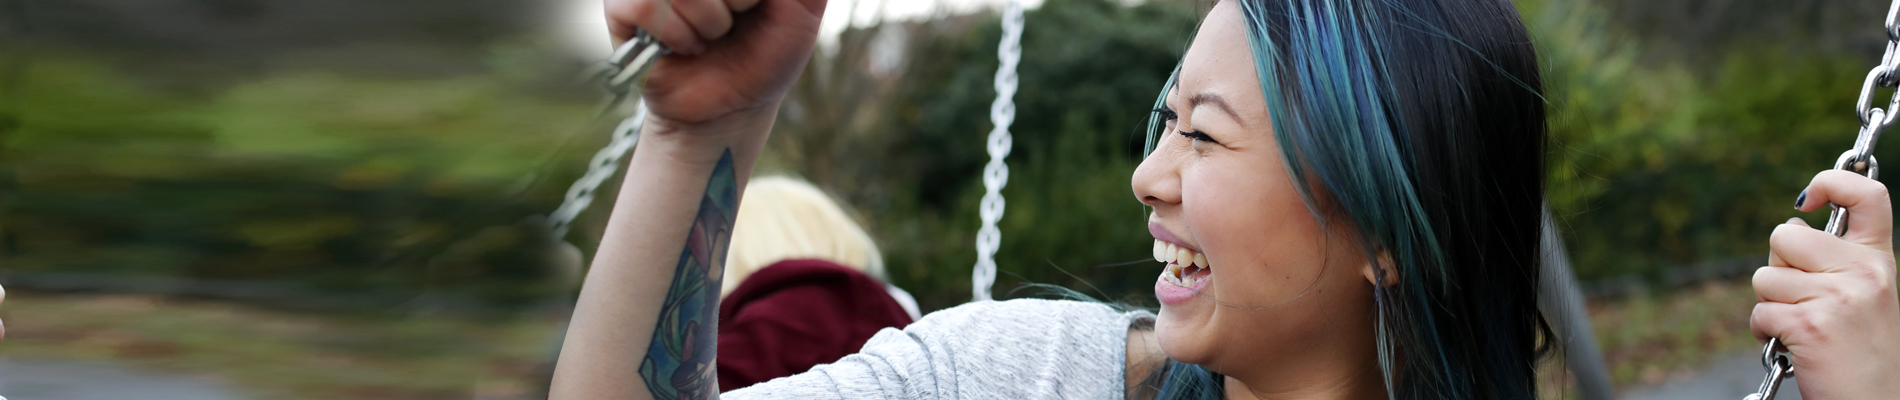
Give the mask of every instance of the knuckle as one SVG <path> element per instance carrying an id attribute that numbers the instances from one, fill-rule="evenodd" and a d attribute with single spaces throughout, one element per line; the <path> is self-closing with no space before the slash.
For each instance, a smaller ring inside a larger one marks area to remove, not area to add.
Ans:
<path id="1" fill-rule="evenodd" d="M 1873 262 L 1859 261 L 1850 266 L 1848 274 L 1859 282 L 1873 282 L 1883 280 L 1882 267 Z"/>
<path id="2" fill-rule="evenodd" d="M 1865 301 L 1864 290 L 1860 290 L 1859 287 L 1864 285 L 1849 283 L 1842 285 L 1829 285 L 1824 288 L 1828 296 L 1826 303 L 1837 309 L 1850 309 Z"/>
<path id="3" fill-rule="evenodd" d="M 1794 320 L 1794 332 L 1811 341 L 1820 342 L 1826 342 L 1827 329 L 1825 327 L 1828 321 L 1826 317 L 1816 315 L 1810 312 L 1800 312 Z"/>
<path id="4" fill-rule="evenodd" d="M 1805 337 L 1809 343 L 1828 343 L 1831 330 L 1828 330 L 1828 326 L 1834 326 L 1832 318 L 1824 317 L 1810 313 L 1808 318 L 1801 318 L 1801 326 L 1798 327 L 1801 332 L 1801 337 Z"/>
<path id="5" fill-rule="evenodd" d="M 1788 241 L 1793 239 L 1794 231 L 1792 230 L 1794 226 L 1786 224 L 1780 224 L 1775 227 L 1771 233 L 1769 239 L 1771 249 L 1784 244 Z"/>
<path id="6" fill-rule="evenodd" d="M 1855 279 L 1850 293 L 1857 304 L 1864 304 L 1868 302 L 1876 302 L 1886 298 L 1890 302 L 1894 297 L 1894 282 L 1890 275 L 1878 272 L 1869 272 L 1867 277 L 1863 279 Z"/>

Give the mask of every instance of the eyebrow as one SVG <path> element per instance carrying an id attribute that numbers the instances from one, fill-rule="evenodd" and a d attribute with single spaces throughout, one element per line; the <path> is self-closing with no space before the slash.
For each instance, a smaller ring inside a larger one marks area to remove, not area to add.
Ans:
<path id="1" fill-rule="evenodd" d="M 1193 108 L 1205 103 L 1215 105 L 1221 110 L 1228 114 L 1231 118 L 1237 121 L 1241 120 L 1240 116 L 1234 110 L 1223 98 L 1216 94 L 1209 92 L 1200 92 L 1187 99 L 1189 108 Z"/>

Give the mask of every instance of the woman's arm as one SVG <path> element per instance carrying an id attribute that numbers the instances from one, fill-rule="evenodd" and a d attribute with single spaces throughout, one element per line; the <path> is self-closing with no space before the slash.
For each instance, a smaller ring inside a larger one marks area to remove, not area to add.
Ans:
<path id="1" fill-rule="evenodd" d="M 654 0 L 607 0 L 606 8 L 616 39 L 623 40 L 637 28 L 659 33 L 661 41 L 677 51 L 650 69 L 644 96 L 649 113 L 601 244 L 585 280 L 555 371 L 550 399 L 716 399 L 718 392 L 713 370 L 720 277 L 739 194 L 770 129 L 782 97 L 809 58 L 824 0 L 675 0 L 670 3 Z"/>
<path id="2" fill-rule="evenodd" d="M 1752 280 L 1759 299 L 1750 321 L 1758 338 L 1779 337 L 1792 353 L 1792 360 L 1803 398 L 1816 400 L 1892 398 L 1900 389 L 1900 301 L 1896 296 L 1891 204 L 1886 187 L 1878 181 L 1845 171 L 1828 170 L 1815 177 L 1795 207 L 1803 211 L 1816 211 L 1831 202 L 1849 210 L 1847 235 L 1838 238 L 1795 219 L 1776 228 L 1770 240 L 1770 265 L 1758 270 Z"/>
<path id="3" fill-rule="evenodd" d="M 699 399 L 716 397 L 716 382 L 712 372 L 720 279 L 725 249 L 737 203 L 741 176 L 757 152 L 756 145 L 741 142 L 693 144 L 690 140 L 657 140 L 657 132 L 649 132 L 637 147 L 606 232 L 583 287 L 556 369 L 550 398 L 624 399 L 631 398 Z"/>

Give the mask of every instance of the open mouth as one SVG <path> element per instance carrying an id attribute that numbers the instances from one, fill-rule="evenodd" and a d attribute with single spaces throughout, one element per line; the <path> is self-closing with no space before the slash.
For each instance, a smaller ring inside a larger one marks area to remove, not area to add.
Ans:
<path id="1" fill-rule="evenodd" d="M 1167 263 L 1167 269 L 1163 275 L 1163 280 L 1181 287 L 1192 288 L 1198 287 L 1211 273 L 1207 258 L 1204 254 L 1164 241 L 1156 240 L 1154 247 L 1155 261 Z"/>

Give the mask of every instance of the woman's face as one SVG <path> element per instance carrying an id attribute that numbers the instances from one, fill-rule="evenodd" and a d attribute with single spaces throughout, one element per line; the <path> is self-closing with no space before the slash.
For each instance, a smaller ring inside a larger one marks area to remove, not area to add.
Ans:
<path id="1" fill-rule="evenodd" d="M 1307 207 L 1283 165 L 1246 34 L 1248 29 L 1235 2 L 1221 2 L 1209 13 L 1183 61 L 1177 86 L 1166 96 L 1167 107 L 1178 115 L 1131 179 L 1136 198 L 1154 209 L 1148 224 L 1157 241 L 1157 257 L 1168 261 L 1156 283 L 1156 293 L 1163 303 L 1155 328 L 1163 351 L 1172 359 L 1201 365 L 1228 375 L 1245 374 L 1249 368 L 1281 363 L 1262 363 L 1261 356 L 1297 357 L 1306 352 L 1333 352 L 1338 345 L 1364 346 L 1372 331 L 1371 269 L 1343 216 L 1328 217 L 1333 223 L 1331 236 Z"/>

